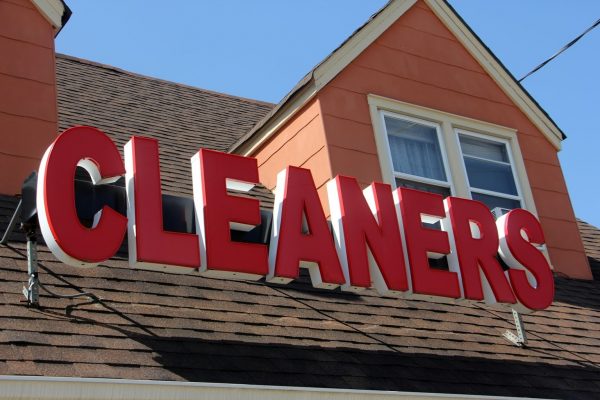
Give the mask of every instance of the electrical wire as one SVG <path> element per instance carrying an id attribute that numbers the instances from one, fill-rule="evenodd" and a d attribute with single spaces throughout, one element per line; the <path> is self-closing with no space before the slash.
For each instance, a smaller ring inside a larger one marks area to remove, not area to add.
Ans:
<path id="1" fill-rule="evenodd" d="M 517 81 L 520 82 L 536 72 L 557 57 L 563 52 L 572 46 L 584 36 L 600 24 L 600 18 L 595 23 L 574 39 L 568 43 L 556 53 L 552 56 L 537 66 Z"/>
<path id="2" fill-rule="evenodd" d="M 69 295 L 63 294 L 59 294 L 51 290 L 44 285 L 40 282 L 38 281 L 37 283 L 40 289 L 44 290 L 47 293 L 54 297 L 60 298 L 71 299 L 82 297 L 86 297 L 92 300 L 98 300 L 97 296 L 90 292 L 82 292 L 74 294 Z"/>

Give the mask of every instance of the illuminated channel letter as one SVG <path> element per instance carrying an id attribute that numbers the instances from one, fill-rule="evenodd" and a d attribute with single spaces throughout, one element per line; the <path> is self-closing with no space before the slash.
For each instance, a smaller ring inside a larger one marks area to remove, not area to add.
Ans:
<path id="1" fill-rule="evenodd" d="M 347 290 L 358 290 L 374 286 L 380 294 L 388 294 L 406 292 L 409 288 L 401 237 L 391 189 L 389 185 L 375 182 L 362 192 L 355 178 L 338 176 L 327 184 L 331 217 L 336 244 L 346 282 L 342 289 Z"/>
<path id="2" fill-rule="evenodd" d="M 551 305 L 554 295 L 554 281 L 551 269 L 545 257 L 535 245 L 543 245 L 545 241 L 541 226 L 533 214 L 523 209 L 515 209 L 499 218 L 496 222 L 497 229 L 500 240 L 500 254 L 504 261 L 509 267 L 508 276 L 518 301 L 517 305 L 512 307 L 518 311 L 524 313 L 547 308 Z"/>
<path id="3" fill-rule="evenodd" d="M 98 129 L 80 126 L 68 129 L 58 136 L 45 153 L 40 164 L 37 186 L 37 205 L 40 228 L 47 245 L 59 260 L 72 266 L 87 267 L 93 266 L 110 258 L 117 252 L 123 240 L 127 226 L 127 218 L 105 205 L 95 216 L 92 228 L 85 227 L 79 220 L 75 204 L 74 180 L 77 166 L 85 168 L 89 174 L 93 183 L 97 185 L 114 182 L 125 173 L 123 162 L 117 149 L 111 139 Z"/>
<path id="4" fill-rule="evenodd" d="M 188 233 L 173 232 L 164 230 L 163 219 L 161 185 L 158 146 L 158 141 L 154 139 L 141 137 L 134 137 L 125 145 L 126 187 L 128 203 L 128 238 L 130 267 L 134 267 L 161 271 L 167 269 L 172 272 L 187 273 L 198 269 L 200 261 L 197 235 Z"/>
<path id="5" fill-rule="evenodd" d="M 332 289 L 337 287 L 345 282 L 343 272 L 336 251 L 332 236 L 327 223 L 310 170 L 296 167 L 289 167 L 277 174 L 277 183 L 274 206 L 269 258 L 269 274 L 266 279 L 270 282 L 287 283 L 299 276 L 299 266 L 308 268 L 313 286 L 321 288 Z"/>
<path id="6" fill-rule="evenodd" d="M 450 224 L 445 221 L 444 227 L 450 234 L 451 239 L 452 254 L 448 257 L 449 269 L 458 273 L 464 298 L 472 300 L 485 300 L 489 305 L 497 302 L 512 304 L 516 302 L 511 287 L 497 258 L 499 242 L 496 226 L 493 215 L 485 204 L 478 201 L 454 197 L 449 197 L 444 200 L 446 212 L 449 217 Z"/>
<path id="7" fill-rule="evenodd" d="M 399 188 L 394 192 L 397 211 L 402 229 L 405 234 L 406 250 L 411 272 L 412 293 L 418 295 L 448 297 L 457 299 L 461 297 L 458 276 L 455 272 L 443 270 L 432 269 L 429 264 L 428 258 L 441 258 L 450 253 L 450 246 L 447 232 L 423 226 L 423 222 L 434 222 L 446 218 L 442 195 L 403 188 Z"/>
<path id="8" fill-rule="evenodd" d="M 208 276 L 228 278 L 258 280 L 268 273 L 268 253 L 267 246 L 262 244 L 235 242 L 231 240 L 231 229 L 248 231 L 261 223 L 259 200 L 228 194 L 227 189 L 248 192 L 258 183 L 258 169 L 256 159 L 204 149 L 200 149 L 192 158 L 192 173 L 197 232 L 200 236 L 201 265 L 200 272 Z"/>

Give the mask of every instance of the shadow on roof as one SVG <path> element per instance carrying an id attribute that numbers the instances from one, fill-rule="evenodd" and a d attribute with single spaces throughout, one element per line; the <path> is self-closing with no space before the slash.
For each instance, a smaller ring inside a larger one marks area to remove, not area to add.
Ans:
<path id="1" fill-rule="evenodd" d="M 210 279 L 195 275 L 178 275 L 131 269 L 125 259 L 113 259 L 104 266 L 80 270 L 58 262 L 44 246 L 39 246 L 40 280 L 58 293 L 94 292 L 99 301 L 57 299 L 41 293 L 41 309 L 28 308 L 22 301 L 21 288 L 28 278 L 24 242 L 13 242 L 9 248 L 0 246 L 0 374 L 121 378 L 329 387 L 563 398 L 600 398 L 600 328 L 600 287 L 598 283 L 557 278 L 556 302 L 548 310 L 524 316 L 529 342 L 527 349 L 513 346 L 501 336 L 506 329 L 513 329 L 509 312 L 495 310 L 482 304 L 458 303 L 447 301 L 415 301 L 385 298 L 368 291 L 360 294 L 347 294 L 313 289 L 305 276 L 290 285 L 278 286 L 255 282 Z M 0 226 L 6 223 L 7 217 L 0 214 Z"/>

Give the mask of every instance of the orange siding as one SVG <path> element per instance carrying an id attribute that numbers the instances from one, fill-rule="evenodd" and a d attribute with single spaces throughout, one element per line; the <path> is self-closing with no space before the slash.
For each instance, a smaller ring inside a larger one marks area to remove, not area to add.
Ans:
<path id="1" fill-rule="evenodd" d="M 513 103 L 435 15 L 420 1 L 387 30 L 319 93 L 325 131 L 331 162 L 331 175 L 342 174 L 356 176 L 363 185 L 373 180 L 381 180 L 381 174 L 367 100 L 367 94 L 374 94 L 517 129 L 526 169 L 542 224 L 545 231 L 551 259 L 557 272 L 576 278 L 591 279 L 591 273 L 584 252 L 556 151 L 543 135 Z"/>
<path id="2" fill-rule="evenodd" d="M 274 189 L 276 182 L 276 177 L 278 173 L 289 165 L 310 168 L 318 188 L 331 177 L 331 170 L 328 156 L 326 150 L 326 145 L 321 115 L 320 104 L 318 100 L 312 100 L 306 106 L 279 129 L 278 133 L 257 149 L 253 154 L 258 160 L 260 178 L 262 183 L 269 189 Z"/>
<path id="3" fill-rule="evenodd" d="M 55 79 L 54 32 L 52 27 L 33 6 L 29 0 L 2 0 L 0 4 L 0 131 L 2 138 L 0 145 L 0 194 L 19 194 L 21 184 L 25 177 L 38 168 L 43 152 L 57 135 L 57 113 Z"/>

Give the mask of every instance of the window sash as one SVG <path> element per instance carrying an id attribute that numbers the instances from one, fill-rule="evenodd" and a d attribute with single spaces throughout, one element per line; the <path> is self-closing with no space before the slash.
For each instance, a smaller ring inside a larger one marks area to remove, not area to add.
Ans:
<path id="1" fill-rule="evenodd" d="M 515 165 L 512 154 L 510 142 L 507 140 L 460 129 L 454 129 L 456 137 L 461 154 L 462 164 L 465 178 L 467 182 L 468 188 L 472 198 L 474 193 L 510 200 L 518 201 L 522 208 L 524 205 L 520 187 L 520 183 L 517 175 Z M 465 157 L 469 158 L 478 159 L 499 165 L 509 166 L 511 174 L 512 181 L 515 187 L 516 194 L 513 194 L 472 186 L 467 169 Z M 508 158 L 508 162 L 487 159 L 483 157 L 479 157 L 464 153 L 462 144 L 460 140 L 461 136 L 471 139 L 497 143 L 504 146 L 504 150 Z"/>
<path id="2" fill-rule="evenodd" d="M 517 195 L 518 193 L 516 185 L 510 164 L 506 164 L 502 165 L 498 164 L 490 163 L 486 160 L 475 160 L 468 156 L 464 156 L 463 161 L 465 168 L 469 185 L 473 188 L 492 191 L 509 195 Z"/>
<path id="3" fill-rule="evenodd" d="M 440 124 L 396 113 L 380 110 L 381 121 L 385 136 L 388 160 L 391 167 L 393 177 L 439 187 L 444 188 L 448 188 L 451 195 L 454 194 L 453 180 L 448 166 L 447 153 L 442 133 Z M 394 136 L 394 133 L 390 134 L 386 122 L 386 117 L 414 123 L 430 127 L 435 129 L 438 148 L 443 170 L 446 180 L 440 180 L 412 174 L 395 170 L 389 136 Z M 393 186 L 396 187 L 396 181 L 394 178 Z"/>

